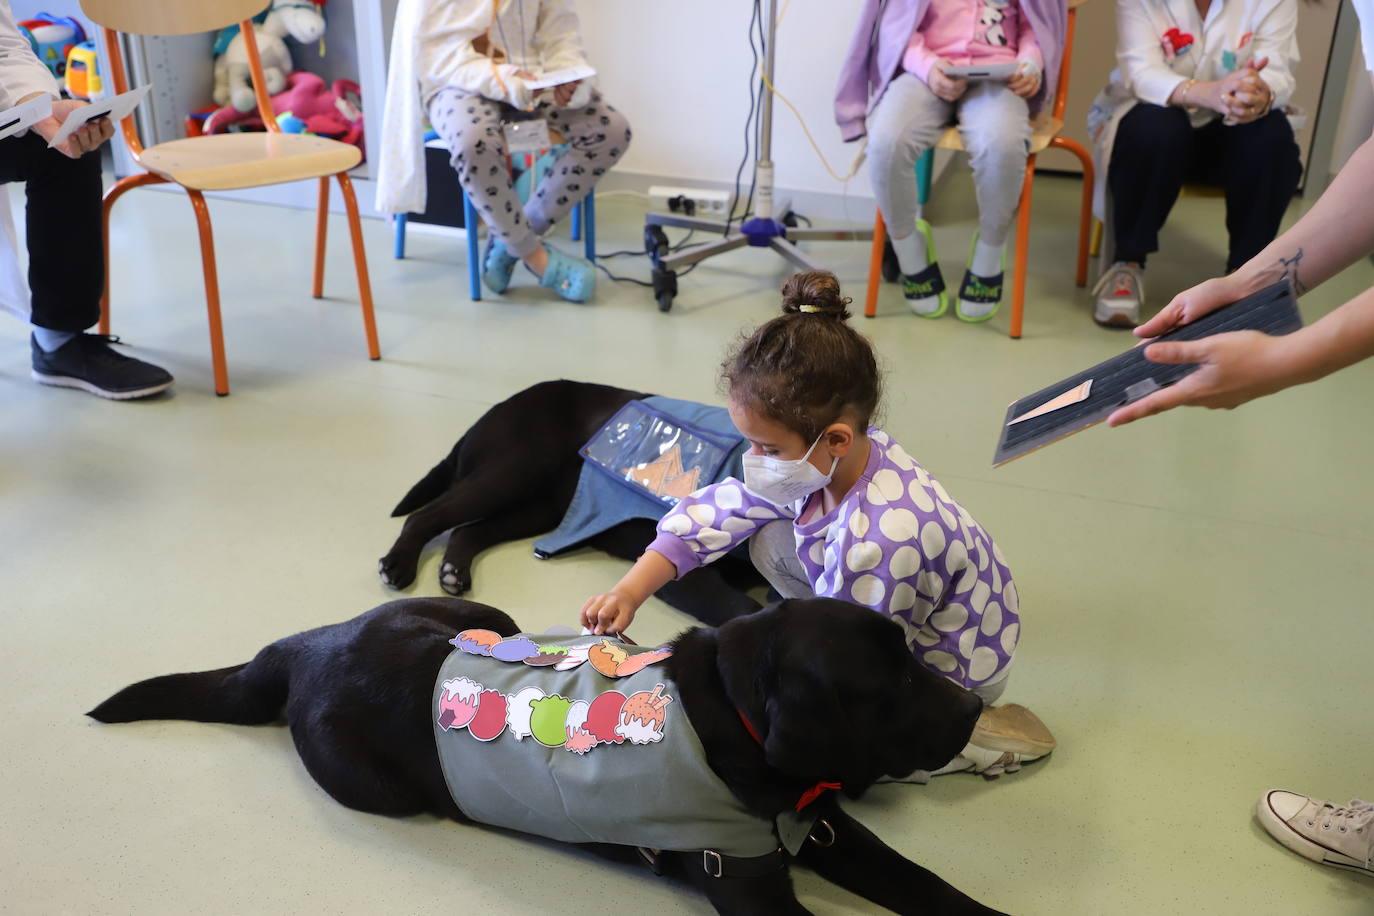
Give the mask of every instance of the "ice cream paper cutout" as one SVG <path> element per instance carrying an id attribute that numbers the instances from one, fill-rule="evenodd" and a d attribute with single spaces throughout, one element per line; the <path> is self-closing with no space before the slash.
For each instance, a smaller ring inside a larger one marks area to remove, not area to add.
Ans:
<path id="1" fill-rule="evenodd" d="M 1014 419 L 1007 424 L 1009 426 L 1044 415 L 1063 408 L 1086 400 L 1089 396 L 1092 384 L 1092 378 L 1063 393 Z"/>

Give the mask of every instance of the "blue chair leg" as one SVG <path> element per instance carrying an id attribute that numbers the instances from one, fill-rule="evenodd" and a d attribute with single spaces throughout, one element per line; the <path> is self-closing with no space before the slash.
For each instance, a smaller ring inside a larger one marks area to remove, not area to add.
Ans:
<path id="1" fill-rule="evenodd" d="M 580 202 L 573 206 L 571 213 L 571 240 L 576 241 L 580 240 L 582 236 L 582 206 Z"/>
<path id="2" fill-rule="evenodd" d="M 406 230 L 407 215 L 404 213 L 394 215 L 394 259 L 405 259 Z"/>
<path id="3" fill-rule="evenodd" d="M 482 265 L 480 261 L 479 236 L 480 219 L 476 210 L 465 192 L 463 195 L 464 225 L 467 236 L 467 263 L 470 297 L 474 301 L 479 301 L 481 297 L 481 281 Z"/>
<path id="4" fill-rule="evenodd" d="M 595 262 L 596 258 L 595 205 L 594 191 L 590 191 L 586 196 L 581 206 L 583 221 L 583 233 L 585 240 L 585 256 L 588 261 Z"/>
<path id="5" fill-rule="evenodd" d="M 926 149 L 918 159 L 916 165 L 916 175 L 918 195 L 918 203 L 922 206 L 928 201 L 930 194 L 933 166 L 934 149 Z"/>

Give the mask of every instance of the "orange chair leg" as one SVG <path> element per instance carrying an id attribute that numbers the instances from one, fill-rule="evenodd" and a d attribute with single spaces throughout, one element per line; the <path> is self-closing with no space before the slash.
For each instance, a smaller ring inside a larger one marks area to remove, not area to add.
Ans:
<path id="1" fill-rule="evenodd" d="M 314 298 L 323 298 L 323 281 L 327 227 L 329 192 L 329 180 L 327 176 L 319 178 L 319 197 L 318 201 L 313 284 L 312 293 Z"/>
<path id="2" fill-rule="evenodd" d="M 1083 170 L 1083 185 L 1080 218 L 1076 282 L 1079 287 L 1087 286 L 1087 263 L 1089 255 L 1092 221 L 1092 201 L 1095 184 L 1095 173 L 1092 158 L 1080 144 L 1069 138 L 1057 136 L 1052 140 L 1052 145 L 1067 150 L 1077 157 Z"/>
<path id="3" fill-rule="evenodd" d="M 1016 246 L 1014 264 L 1012 298 L 1012 310 L 1009 333 L 1012 338 L 1019 339 L 1022 334 L 1025 284 L 1027 271 L 1029 231 L 1033 179 L 1036 156 L 1031 154 L 1027 160 L 1021 196 L 1018 205 Z"/>
<path id="4" fill-rule="evenodd" d="M 213 235 L 209 212 L 202 193 L 198 191 L 186 189 L 196 215 L 199 232 L 206 295 L 207 313 L 209 326 L 215 391 L 218 396 L 228 396 L 229 390 L 221 318 L 219 293 Z"/>
<path id="5" fill-rule="evenodd" d="M 102 247 L 104 255 L 105 274 L 100 305 L 99 333 L 108 335 L 110 331 L 109 288 L 109 273 L 110 257 L 109 228 L 110 216 L 114 203 L 126 192 L 140 186 L 164 182 L 166 180 L 149 173 L 138 174 L 118 180 L 104 195 L 102 202 Z"/>
<path id="6" fill-rule="evenodd" d="M 875 317 L 877 301 L 880 283 L 884 245 L 886 240 L 885 224 L 880 210 L 875 216 L 864 315 L 869 318 Z"/>
<path id="7" fill-rule="evenodd" d="M 349 176 L 341 171 L 337 176 L 346 208 L 358 281 L 367 348 L 370 359 L 376 360 L 380 358 L 380 352 L 376 327 L 370 283 L 362 234 L 362 229 L 354 190 Z"/>

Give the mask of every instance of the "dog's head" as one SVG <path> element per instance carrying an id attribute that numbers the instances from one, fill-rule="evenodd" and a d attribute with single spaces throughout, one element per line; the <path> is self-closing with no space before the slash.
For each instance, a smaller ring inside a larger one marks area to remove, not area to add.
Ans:
<path id="1" fill-rule="evenodd" d="M 965 747 L 983 705 L 979 697 L 921 666 L 907 649 L 901 626 L 873 611 L 837 599 L 786 600 L 756 613 L 727 622 L 718 629 L 718 663 L 728 696 L 760 734 L 768 764 L 803 781 L 840 780 L 847 794 L 855 797 L 882 776 L 904 777 L 917 769 L 939 769 Z"/>

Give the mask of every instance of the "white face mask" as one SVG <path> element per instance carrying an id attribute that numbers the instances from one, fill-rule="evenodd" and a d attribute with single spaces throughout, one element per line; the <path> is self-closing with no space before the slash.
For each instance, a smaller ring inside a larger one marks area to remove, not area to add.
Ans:
<path id="1" fill-rule="evenodd" d="M 831 480 L 839 459 L 835 458 L 829 473 L 823 474 L 807 460 L 824 436 L 824 431 L 801 459 L 785 460 L 766 455 L 745 454 L 742 459 L 745 486 L 752 493 L 777 505 L 788 505 L 802 499 L 827 485 Z"/>

